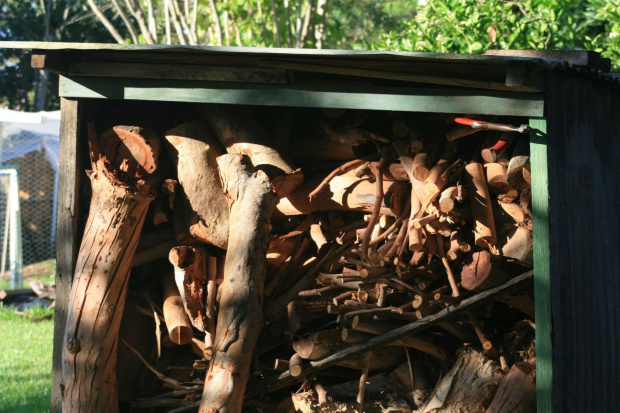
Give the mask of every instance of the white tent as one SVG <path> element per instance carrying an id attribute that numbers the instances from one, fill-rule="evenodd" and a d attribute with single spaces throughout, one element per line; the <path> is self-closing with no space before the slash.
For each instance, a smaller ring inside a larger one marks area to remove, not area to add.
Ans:
<path id="1" fill-rule="evenodd" d="M 9 176 L 7 195 L 6 215 L 0 217 L 5 222 L 2 237 L 2 249 L 0 259 L 0 274 L 4 274 L 7 250 L 10 250 L 9 262 L 11 271 L 11 284 L 13 288 L 20 288 L 22 283 L 21 265 L 22 261 L 22 243 L 18 174 L 17 169 L 5 166 L 21 156 L 36 151 L 45 153 L 45 157 L 55 172 L 54 180 L 53 211 L 49 218 L 52 226 L 50 233 L 50 245 L 55 243 L 56 212 L 57 204 L 59 161 L 59 145 L 60 111 L 48 112 L 27 113 L 0 108 L 0 161 L 3 165 L 0 169 L 0 175 Z"/>

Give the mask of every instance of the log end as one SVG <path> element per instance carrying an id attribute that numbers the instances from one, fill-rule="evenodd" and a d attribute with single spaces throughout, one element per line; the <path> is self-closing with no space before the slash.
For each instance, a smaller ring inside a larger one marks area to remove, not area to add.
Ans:
<path id="1" fill-rule="evenodd" d="M 118 125 L 103 133 L 99 139 L 99 144 L 101 155 L 106 157 L 114 167 L 124 169 L 124 163 L 130 163 L 135 162 L 138 166 L 135 173 L 140 175 L 147 174 L 152 174 L 157 168 L 157 161 L 160 149 L 160 144 L 159 137 L 153 132 L 143 128 L 135 126 Z"/>
<path id="2" fill-rule="evenodd" d="M 461 274 L 461 283 L 462 287 L 470 291 L 474 290 L 482 284 L 489 277 L 491 270 L 490 254 L 487 250 L 483 251 L 475 252 L 472 256 L 471 262 L 463 266 Z"/>
<path id="3" fill-rule="evenodd" d="M 183 345 L 191 343 L 193 338 L 193 330 L 189 327 L 180 325 L 174 327 L 169 330 L 169 337 L 171 341 L 178 345 Z"/>

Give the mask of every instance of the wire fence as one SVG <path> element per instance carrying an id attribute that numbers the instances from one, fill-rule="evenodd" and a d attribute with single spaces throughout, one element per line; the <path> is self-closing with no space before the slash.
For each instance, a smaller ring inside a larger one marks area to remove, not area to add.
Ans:
<path id="1" fill-rule="evenodd" d="M 16 183 L 11 182 L 9 173 L 0 174 L 0 243 L 3 247 L 0 258 L 0 266 L 6 270 L 0 273 L 4 279 L 12 278 L 12 286 L 17 289 L 20 285 L 14 285 L 15 270 L 14 266 L 19 264 L 12 261 L 21 259 L 21 266 L 25 267 L 55 258 L 55 226 L 57 183 L 57 173 L 50 163 L 46 145 L 34 144 L 42 139 L 26 131 L 15 133 L 2 135 L 2 159 L 10 159 L 0 165 L 0 171 L 16 171 Z M 12 185 L 16 185 L 19 212 L 18 223 L 12 223 L 11 218 L 10 193 Z M 20 146 L 21 156 L 10 156 L 10 151 Z M 13 229 L 19 239 L 11 236 Z"/>

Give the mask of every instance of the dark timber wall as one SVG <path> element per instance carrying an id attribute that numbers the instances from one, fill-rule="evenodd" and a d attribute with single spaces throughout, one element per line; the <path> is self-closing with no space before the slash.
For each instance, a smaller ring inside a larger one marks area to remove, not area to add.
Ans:
<path id="1" fill-rule="evenodd" d="M 620 304 L 618 300 L 620 293 L 620 91 L 581 77 L 555 74 L 550 77 L 547 93 L 548 158 L 551 292 L 553 323 L 553 412 L 617 412 L 620 405 Z"/>

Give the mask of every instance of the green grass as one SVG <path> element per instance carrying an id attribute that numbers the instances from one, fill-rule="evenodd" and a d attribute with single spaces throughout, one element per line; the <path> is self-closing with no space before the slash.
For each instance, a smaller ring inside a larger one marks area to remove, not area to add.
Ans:
<path id="1" fill-rule="evenodd" d="M 50 402 L 53 326 L 53 318 L 37 322 L 32 321 L 38 317 L 50 316 L 54 311 L 47 309 L 35 309 L 26 311 L 21 315 L 9 307 L 5 307 L 0 304 L 0 412 L 23 413 L 49 412 Z"/>

